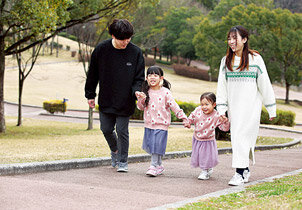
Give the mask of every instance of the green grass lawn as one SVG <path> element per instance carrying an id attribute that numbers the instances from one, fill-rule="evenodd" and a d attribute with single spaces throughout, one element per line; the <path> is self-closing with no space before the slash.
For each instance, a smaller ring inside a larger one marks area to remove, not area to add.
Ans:
<path id="1" fill-rule="evenodd" d="M 302 209 L 302 172 L 300 174 L 277 179 L 272 182 L 268 182 L 259 184 L 253 186 L 249 186 L 246 190 L 238 193 L 234 193 L 227 195 L 221 196 L 217 198 L 212 198 L 204 199 L 199 202 L 187 205 L 179 209 L 183 210 L 192 209 L 258 209 L 281 209 L 279 210 L 288 209 Z"/>
<path id="2" fill-rule="evenodd" d="M 12 117 L 7 117 L 7 128 L 6 133 L 0 134 L 0 164 L 29 162 L 40 161 L 61 160 L 81 158 L 105 157 L 109 156 L 109 149 L 107 143 L 98 127 L 92 130 L 86 130 L 86 124 L 47 121 L 24 118 L 22 127 L 16 127 L 16 118 Z M 191 150 L 191 145 L 193 129 L 187 129 L 179 127 L 171 127 L 169 130 L 167 152 Z M 130 142 L 129 155 L 138 154 L 146 154 L 141 148 L 144 130 L 143 127 L 130 127 Z M 258 145 L 263 145 L 278 144 L 293 141 L 289 138 L 258 137 Z M 229 141 L 217 141 L 218 148 L 230 147 L 231 145 Z"/>

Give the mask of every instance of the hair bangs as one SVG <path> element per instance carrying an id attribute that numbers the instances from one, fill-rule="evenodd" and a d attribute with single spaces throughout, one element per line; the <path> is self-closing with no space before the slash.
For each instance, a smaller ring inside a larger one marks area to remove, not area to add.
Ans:
<path id="1" fill-rule="evenodd" d="M 152 66 L 150 67 L 149 67 L 146 74 L 148 75 L 151 74 L 156 74 L 160 76 L 163 76 L 163 71 L 160 71 L 162 70 L 158 67 L 156 66 Z"/>

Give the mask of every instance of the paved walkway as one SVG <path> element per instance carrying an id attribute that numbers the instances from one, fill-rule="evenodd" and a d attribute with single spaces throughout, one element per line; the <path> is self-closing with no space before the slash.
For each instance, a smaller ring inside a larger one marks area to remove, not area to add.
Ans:
<path id="1" fill-rule="evenodd" d="M 183 158 L 164 160 L 164 164 L 166 169 L 164 174 L 159 177 L 153 178 L 145 176 L 146 169 L 149 167 L 149 162 L 133 163 L 129 164 L 129 173 L 117 173 L 116 170 L 108 166 L 63 171 L 59 171 L 9 176 L 0 176 L 0 209 L 72 209 L 143 209 L 154 208 L 171 203 L 178 202 L 210 193 L 222 190 L 226 190 L 235 188 L 227 185 L 234 172 L 231 166 L 231 154 L 219 155 L 219 165 L 215 167 L 214 172 L 210 180 L 202 181 L 197 179 L 200 169 L 192 169 L 190 166 L 190 157 Z M 256 152 L 256 165 L 251 166 L 251 182 L 297 170 L 302 168 L 302 146 L 297 146 L 293 148 L 287 149 Z M 43 115 L 39 115 L 44 112 L 34 107 L 28 107 L 24 109 L 24 116 L 33 118 L 69 120 L 88 123 L 86 119 L 78 118 L 71 118 Z M 302 140 L 302 134 L 282 131 L 271 130 L 262 128 L 259 135 L 266 136 L 284 136 Z M 5 104 L 6 115 L 13 114 L 15 109 L 13 105 Z M 132 123 L 133 127 L 138 123 Z"/>
<path id="2" fill-rule="evenodd" d="M 220 164 L 214 170 L 211 180 L 203 181 L 197 179 L 200 170 L 190 168 L 190 158 L 184 158 L 165 160 L 164 163 L 166 170 L 164 174 L 159 177 L 151 178 L 144 175 L 146 170 L 149 166 L 149 162 L 129 164 L 129 173 L 119 173 L 114 169 L 108 166 L 73 170 L 41 173 L 11 176 L 0 176 L 0 203 L 1 209 L 60 209 L 143 209 L 152 208 L 180 201 L 225 189 L 232 189 L 227 183 L 235 171 L 231 168 L 231 155 L 225 155 L 219 155 Z M 251 182 L 302 168 L 302 147 L 297 148 L 256 152 L 256 165 L 251 166 Z"/>

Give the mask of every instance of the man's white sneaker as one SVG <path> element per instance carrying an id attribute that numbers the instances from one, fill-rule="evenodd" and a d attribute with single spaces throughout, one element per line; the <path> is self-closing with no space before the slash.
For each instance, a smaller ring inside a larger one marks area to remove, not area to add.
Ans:
<path id="1" fill-rule="evenodd" d="M 198 179 L 202 180 L 206 180 L 210 178 L 208 171 L 209 170 L 202 170 L 202 171 L 198 177 Z"/>
<path id="2" fill-rule="evenodd" d="M 127 162 L 123 163 L 124 162 L 119 162 L 117 172 L 128 172 L 128 163 Z"/>
<path id="3" fill-rule="evenodd" d="M 235 174 L 231 179 L 228 184 L 234 186 L 238 186 L 244 184 L 244 182 L 243 178 L 240 174 L 236 172 Z"/>
<path id="4" fill-rule="evenodd" d="M 246 184 L 249 180 L 250 175 L 250 171 L 246 170 L 244 170 L 243 175 L 244 184 L 245 182 Z"/>

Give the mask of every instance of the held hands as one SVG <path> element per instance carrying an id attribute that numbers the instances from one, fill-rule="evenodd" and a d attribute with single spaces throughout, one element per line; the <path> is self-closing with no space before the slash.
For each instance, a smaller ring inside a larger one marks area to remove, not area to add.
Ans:
<path id="1" fill-rule="evenodd" d="M 135 94 L 137 98 L 137 99 L 141 99 L 142 100 L 146 98 L 146 96 L 144 92 L 142 92 L 136 91 Z"/>
<path id="2" fill-rule="evenodd" d="M 228 118 L 224 115 L 220 115 L 219 120 L 220 120 L 222 124 L 227 122 L 228 120 Z"/>
<path id="3" fill-rule="evenodd" d="M 90 108 L 94 108 L 95 106 L 95 99 L 88 99 L 88 103 Z"/>
<path id="4" fill-rule="evenodd" d="M 186 128 L 191 128 L 191 124 L 187 122 L 183 122 L 183 126 Z"/>

